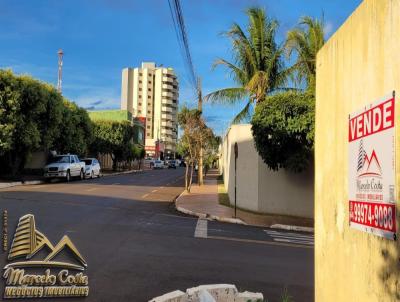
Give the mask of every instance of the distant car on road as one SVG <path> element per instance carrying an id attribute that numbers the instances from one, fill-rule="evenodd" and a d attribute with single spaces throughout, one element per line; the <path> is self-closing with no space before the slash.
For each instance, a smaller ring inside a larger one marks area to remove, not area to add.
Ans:
<path id="1" fill-rule="evenodd" d="M 95 158 L 85 158 L 81 160 L 85 162 L 85 176 L 87 177 L 94 178 L 95 176 L 100 177 L 101 175 L 101 167 L 99 161 Z"/>
<path id="2" fill-rule="evenodd" d="M 153 165 L 153 169 L 163 169 L 164 165 L 163 161 L 159 160 L 155 160 Z"/>
<path id="3" fill-rule="evenodd" d="M 146 157 L 148 158 L 145 158 L 145 165 L 147 165 L 151 168 L 153 168 L 154 164 L 154 159 L 150 157 Z"/>
<path id="4" fill-rule="evenodd" d="M 168 169 L 172 169 L 170 168 L 175 169 L 176 169 L 176 161 L 175 160 L 171 160 L 169 161 L 168 162 Z"/>
<path id="5" fill-rule="evenodd" d="M 65 154 L 67 155 L 58 155 L 51 157 L 47 164 L 44 168 L 44 176 L 46 179 L 59 178 L 63 178 L 67 181 L 70 181 L 72 177 L 78 177 L 83 180 L 85 176 L 84 172 L 85 170 L 85 162 L 80 161 L 77 155 Z"/>

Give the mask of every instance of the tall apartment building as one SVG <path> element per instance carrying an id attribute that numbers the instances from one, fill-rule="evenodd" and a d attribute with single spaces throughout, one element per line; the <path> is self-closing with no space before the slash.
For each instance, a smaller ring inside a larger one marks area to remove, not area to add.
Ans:
<path id="1" fill-rule="evenodd" d="M 163 152 L 167 156 L 172 156 L 176 149 L 177 135 L 178 126 L 177 121 L 178 99 L 179 91 L 177 78 L 172 68 L 156 67 L 155 63 L 149 62 L 143 62 L 141 68 L 126 68 L 122 70 L 121 105 L 121 110 L 128 110 L 135 117 L 140 119 L 145 122 L 145 149 L 147 154 L 157 156 L 159 152 Z"/>

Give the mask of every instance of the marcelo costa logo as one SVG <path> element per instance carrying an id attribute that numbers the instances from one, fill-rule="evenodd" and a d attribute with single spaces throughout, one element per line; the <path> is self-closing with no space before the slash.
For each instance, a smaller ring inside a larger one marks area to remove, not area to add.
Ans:
<path id="1" fill-rule="evenodd" d="M 382 169 L 377 155 L 374 149 L 368 154 L 365 150 L 363 144 L 363 140 L 361 140 L 360 143 L 357 164 L 357 187 L 358 191 L 370 191 L 381 192 L 383 189 L 383 185 L 381 181 L 382 177 Z"/>
<path id="2" fill-rule="evenodd" d="M 88 277 L 83 273 L 87 266 L 86 262 L 68 236 L 65 235 L 55 246 L 40 232 L 36 229 L 34 216 L 30 213 L 21 217 L 19 221 L 8 257 L 9 261 L 22 260 L 9 263 L 4 268 L 3 276 L 6 284 L 4 292 L 4 298 L 22 298 L 71 297 L 88 296 L 89 290 L 88 281 Z M 73 263 L 66 261 L 67 257 L 69 260 L 74 259 Z"/>

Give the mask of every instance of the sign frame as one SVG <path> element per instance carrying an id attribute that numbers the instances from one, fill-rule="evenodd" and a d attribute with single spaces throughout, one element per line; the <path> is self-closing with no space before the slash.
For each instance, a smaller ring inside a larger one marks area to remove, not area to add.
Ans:
<path id="1" fill-rule="evenodd" d="M 367 105 L 362 109 L 349 114 L 348 125 L 348 191 L 349 213 L 349 227 L 385 238 L 393 240 L 397 240 L 397 215 L 396 211 L 397 199 L 396 170 L 396 137 L 397 131 L 395 90 L 393 92 Z M 363 146 L 366 141 L 366 147 Z"/>

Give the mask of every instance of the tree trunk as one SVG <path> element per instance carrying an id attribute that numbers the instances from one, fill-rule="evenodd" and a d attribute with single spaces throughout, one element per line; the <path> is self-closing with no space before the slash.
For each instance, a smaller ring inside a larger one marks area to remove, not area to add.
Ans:
<path id="1" fill-rule="evenodd" d="M 190 192 L 192 184 L 193 176 L 194 167 L 194 163 L 192 160 L 191 166 L 190 179 L 189 183 L 188 192 Z"/>
<path id="2" fill-rule="evenodd" d="M 187 163 L 185 169 L 185 190 L 188 191 L 188 184 L 189 168 L 189 163 Z"/>

